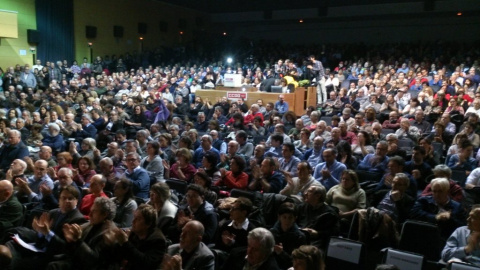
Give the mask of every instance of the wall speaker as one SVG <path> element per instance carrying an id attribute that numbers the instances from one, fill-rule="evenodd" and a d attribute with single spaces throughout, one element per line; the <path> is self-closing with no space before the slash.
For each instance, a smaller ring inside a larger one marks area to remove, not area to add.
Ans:
<path id="1" fill-rule="evenodd" d="M 86 38 L 96 38 L 97 32 L 97 27 L 93 26 L 86 26 Z"/>
<path id="2" fill-rule="evenodd" d="M 123 26 L 120 26 L 116 25 L 114 26 L 113 27 L 113 34 L 115 38 L 122 38 L 124 34 L 124 30 Z"/>
<path id="3" fill-rule="evenodd" d="M 27 29 L 27 37 L 28 43 L 34 44 L 38 44 L 40 41 L 40 34 L 38 30 L 31 29 Z"/>
<path id="4" fill-rule="evenodd" d="M 147 24 L 145 23 L 138 23 L 138 34 L 146 34 L 147 32 Z"/>

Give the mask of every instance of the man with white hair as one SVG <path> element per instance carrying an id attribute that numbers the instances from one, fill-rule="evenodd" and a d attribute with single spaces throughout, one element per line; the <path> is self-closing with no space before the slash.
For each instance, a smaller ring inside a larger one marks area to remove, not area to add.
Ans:
<path id="1" fill-rule="evenodd" d="M 39 145 L 43 146 L 47 146 L 51 148 L 55 153 L 62 151 L 64 147 L 64 141 L 63 137 L 60 133 L 60 126 L 55 123 L 51 123 L 49 124 L 48 125 L 48 132 L 45 136 L 41 143 Z"/>
<path id="2" fill-rule="evenodd" d="M 88 114 L 83 114 L 81 118 L 81 120 L 82 126 L 79 126 L 76 134 L 77 138 L 77 141 L 81 141 L 86 138 L 95 138 L 95 137 L 97 133 L 97 129 L 93 125 L 91 116 Z"/>
<path id="3" fill-rule="evenodd" d="M 246 114 L 245 116 L 244 123 L 248 123 L 247 124 L 251 123 L 253 124 L 255 117 L 261 117 L 259 118 L 263 121 L 260 123 L 263 123 L 264 119 L 264 117 L 262 113 L 260 112 L 260 108 L 258 104 L 252 104 L 250 109 Z"/>
<path id="4" fill-rule="evenodd" d="M 82 191 L 73 180 L 73 173 L 71 169 L 66 167 L 62 167 L 64 168 L 60 168 L 57 174 L 58 181 L 54 182 L 54 186 L 51 190 L 48 186 L 44 186 L 43 189 L 42 208 L 45 210 L 51 210 L 59 207 L 60 194 L 61 190 L 68 186 L 72 186 L 76 188 L 80 194 L 78 200 L 80 204 Z"/>
<path id="5" fill-rule="evenodd" d="M 247 237 L 248 241 L 248 244 L 245 257 L 245 250 L 232 253 L 228 258 L 221 269 L 228 270 L 256 269 L 261 270 L 275 270 L 280 269 L 275 258 L 274 253 L 275 240 L 273 234 L 265 228 L 260 227 L 254 229 L 249 232 Z"/>
<path id="6" fill-rule="evenodd" d="M 9 170 L 7 171 L 6 175 L 6 179 L 12 181 L 13 181 L 17 178 L 25 178 L 25 176 L 24 174 L 27 168 L 27 163 L 24 161 L 20 159 L 15 159 L 12 163 Z"/>
<path id="7" fill-rule="evenodd" d="M 53 189 L 54 185 L 52 180 L 47 173 L 48 163 L 44 160 L 37 160 L 34 165 L 34 174 L 25 180 L 26 179 L 19 178 L 13 179 L 19 188 L 18 193 L 19 196 L 26 196 L 27 202 L 41 202 L 45 188 Z"/>
<path id="8" fill-rule="evenodd" d="M 421 221 L 437 224 L 440 230 L 442 236 L 445 239 L 458 227 L 465 225 L 465 219 L 466 215 L 464 209 L 460 203 L 453 200 L 449 197 L 450 184 L 448 179 L 444 178 L 436 178 L 431 181 L 432 196 L 420 197 L 416 202 L 410 213 L 410 218 Z"/>
<path id="9" fill-rule="evenodd" d="M 21 139 L 21 133 L 17 130 L 10 130 L 8 134 L 8 144 L 0 150 L 0 157 L 2 157 L 0 160 L 0 169 L 4 174 L 8 170 L 13 160 L 18 159 L 22 159 L 30 154 L 28 149 Z"/>

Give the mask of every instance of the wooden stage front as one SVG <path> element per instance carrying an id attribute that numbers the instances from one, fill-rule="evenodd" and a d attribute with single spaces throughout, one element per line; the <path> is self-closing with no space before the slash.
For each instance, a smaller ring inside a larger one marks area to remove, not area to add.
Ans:
<path id="1" fill-rule="evenodd" d="M 202 99 L 208 98 L 212 104 L 215 104 L 218 98 L 227 97 L 231 100 L 238 99 L 235 97 L 245 97 L 245 103 L 249 106 L 257 102 L 258 99 L 262 99 L 264 106 L 269 102 L 275 103 L 278 99 L 280 93 L 260 92 L 255 88 L 249 88 L 242 92 L 242 88 L 227 88 L 223 87 L 219 89 L 202 89 L 196 91 L 195 95 L 202 97 Z M 285 100 L 289 106 L 289 110 L 295 112 L 296 115 L 299 116 L 304 114 L 308 106 L 316 106 L 316 87 L 299 87 L 295 89 L 294 93 L 284 93 Z"/>

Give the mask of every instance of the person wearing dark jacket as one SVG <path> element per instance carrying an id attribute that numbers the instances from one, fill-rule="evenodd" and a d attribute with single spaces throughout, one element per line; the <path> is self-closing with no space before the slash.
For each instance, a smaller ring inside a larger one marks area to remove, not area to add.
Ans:
<path id="1" fill-rule="evenodd" d="M 157 213 L 153 206 L 147 204 L 143 204 L 134 212 L 134 216 L 131 231 L 129 235 L 123 230 L 119 228 L 114 229 L 113 234 L 111 234 L 117 242 L 115 255 L 118 263 L 122 263 L 125 270 L 153 270 L 157 269 L 162 260 L 166 250 L 166 243 L 165 238 L 161 230 L 156 227 L 157 219 Z"/>
<path id="2" fill-rule="evenodd" d="M 465 211 L 461 204 L 451 199 L 449 196 L 450 182 L 445 178 L 436 178 L 431 181 L 433 196 L 420 197 L 416 202 L 410 213 L 410 218 L 421 221 L 433 223 L 438 225 L 442 238 L 447 239 L 453 232 L 457 228 L 465 225 L 466 217 Z"/>
<path id="3" fill-rule="evenodd" d="M 294 204 L 289 202 L 285 202 L 280 207 L 278 211 L 278 220 L 270 231 L 273 235 L 275 239 L 274 254 L 275 258 L 281 269 L 286 269 L 292 266 L 292 260 L 291 255 L 294 249 L 306 244 L 306 235 L 301 231 L 296 223 L 297 215 Z"/>
<path id="4" fill-rule="evenodd" d="M 220 269 L 225 270 L 240 270 L 245 269 L 268 270 L 276 270 L 281 269 L 278 265 L 273 253 L 275 243 L 275 239 L 270 231 L 264 228 L 259 227 L 252 230 L 248 235 L 248 247 L 243 249 L 239 248 L 231 253 L 227 260 Z"/>
<path id="5" fill-rule="evenodd" d="M 233 204 L 230 210 L 230 219 L 223 223 L 223 224 L 219 229 L 217 235 L 215 244 L 215 248 L 228 253 L 234 248 L 245 247 L 248 245 L 247 236 L 249 232 L 255 228 L 255 225 L 247 218 L 250 213 L 252 209 L 252 202 L 247 198 L 243 197 L 239 197 Z"/>

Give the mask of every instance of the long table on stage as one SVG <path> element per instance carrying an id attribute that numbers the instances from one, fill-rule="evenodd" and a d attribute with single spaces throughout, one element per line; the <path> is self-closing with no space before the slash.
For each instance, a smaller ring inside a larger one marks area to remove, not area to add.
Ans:
<path id="1" fill-rule="evenodd" d="M 195 91 L 195 95 L 201 97 L 205 102 L 205 98 L 208 98 L 211 103 L 215 104 L 218 98 L 227 97 L 231 100 L 235 100 L 241 97 L 245 97 L 245 103 L 249 106 L 257 102 L 258 99 L 262 99 L 264 106 L 269 102 L 275 103 L 278 99 L 280 93 L 260 92 L 255 88 L 249 88 L 242 92 L 242 88 L 227 88 L 223 87 L 219 89 L 203 89 Z M 316 87 L 310 87 L 306 88 L 302 87 L 297 87 L 293 93 L 283 93 L 285 100 L 289 105 L 289 110 L 294 112 L 298 116 L 302 115 L 305 113 L 307 106 L 316 106 Z"/>

